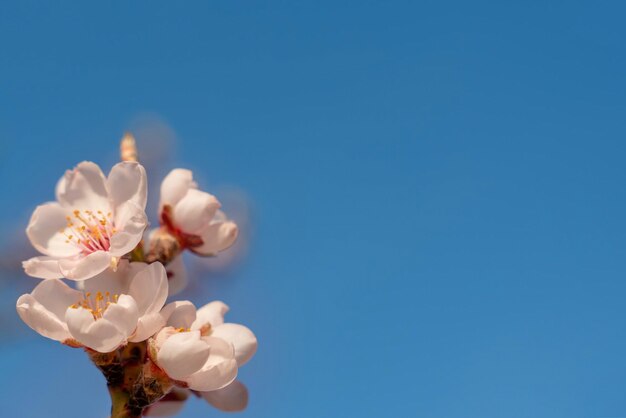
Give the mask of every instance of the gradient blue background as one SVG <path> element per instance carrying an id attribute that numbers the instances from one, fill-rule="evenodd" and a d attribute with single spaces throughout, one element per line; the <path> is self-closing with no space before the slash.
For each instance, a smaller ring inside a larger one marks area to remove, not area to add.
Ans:
<path id="1" fill-rule="evenodd" d="M 105 417 L 109 406 L 103 380 L 81 352 L 41 338 L 17 321 L 14 300 L 38 282 L 21 274 L 18 261 L 36 253 L 23 242 L 23 230 L 34 206 L 53 197 L 53 185 L 64 170 L 87 158 L 108 168 L 116 161 L 117 143 L 124 130 L 134 129 L 156 184 L 167 168 L 193 167 L 202 186 L 242 190 L 249 209 L 249 252 L 236 267 L 199 278 L 194 302 L 218 298 L 232 305 L 230 320 L 249 324 L 261 340 L 258 354 L 240 373 L 252 396 L 244 417 L 626 417 L 626 219 L 626 46 L 624 2 L 425 2 L 398 1 L 230 2 L 108 2 L 96 5 L 21 1 L 0 5 L 0 218 L 3 272 L 0 290 L 0 416 Z M 193 399 L 180 416 L 192 417 L 224 415 Z M 151 125 L 164 135 L 158 140 L 149 135 Z"/>

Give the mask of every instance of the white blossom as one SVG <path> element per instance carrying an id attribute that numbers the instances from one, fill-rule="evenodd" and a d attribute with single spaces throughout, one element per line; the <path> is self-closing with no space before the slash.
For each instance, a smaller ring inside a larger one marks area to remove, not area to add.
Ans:
<path id="1" fill-rule="evenodd" d="M 161 313 L 167 320 L 167 325 L 151 341 L 151 355 L 156 364 L 173 380 L 184 382 L 189 389 L 202 392 L 219 390 L 233 382 L 236 377 L 238 368 L 246 362 L 254 355 L 257 345 L 256 337 L 247 327 L 237 324 L 224 323 L 224 315 L 229 309 L 223 302 L 213 302 L 196 311 L 194 305 L 187 301 L 178 301 L 168 304 Z"/>
<path id="2" fill-rule="evenodd" d="M 236 240 L 238 233 L 237 224 L 227 219 L 225 214 L 220 210 L 221 205 L 214 195 L 198 190 L 191 171 L 184 169 L 173 169 L 165 178 L 162 183 L 159 210 L 159 218 L 162 226 L 179 238 L 184 247 L 200 255 L 214 255 L 230 247 Z"/>
<path id="3" fill-rule="evenodd" d="M 114 268 L 121 257 L 134 249 L 141 240 L 143 232 L 147 225 L 145 210 L 147 193 L 146 176 L 144 168 L 136 162 L 124 162 L 116 164 L 106 178 L 97 165 L 91 162 L 81 162 L 74 170 L 68 170 L 58 183 L 56 189 L 56 201 L 43 204 L 37 207 L 33 213 L 26 231 L 28 237 L 33 245 L 43 256 L 31 258 L 23 263 L 26 273 L 35 277 L 47 279 L 67 278 L 73 280 L 84 280 L 99 274 L 110 266 Z"/>
<path id="4" fill-rule="evenodd" d="M 24 322 L 43 336 L 71 345 L 79 344 L 102 353 L 111 352 L 127 342 L 139 342 L 147 339 L 164 326 L 166 320 L 160 313 L 168 295 L 168 286 L 165 268 L 159 263 L 148 264 L 122 260 L 117 271 L 107 270 L 84 282 L 84 289 L 81 291 L 71 288 L 61 280 L 53 279 L 43 281 L 29 294 L 22 295 L 17 302 L 17 312 Z"/>

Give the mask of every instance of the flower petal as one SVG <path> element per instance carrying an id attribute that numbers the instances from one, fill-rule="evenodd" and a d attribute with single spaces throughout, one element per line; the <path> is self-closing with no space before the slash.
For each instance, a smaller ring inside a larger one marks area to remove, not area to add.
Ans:
<path id="1" fill-rule="evenodd" d="M 112 256 L 109 252 L 101 251 L 96 251 L 84 257 L 67 259 L 60 259 L 58 263 L 62 274 L 66 278 L 72 280 L 84 280 L 92 277 L 102 272 L 110 265 Z"/>
<path id="2" fill-rule="evenodd" d="M 208 359 L 210 351 L 209 346 L 206 342 L 201 339 L 199 331 L 192 331 L 178 333 L 171 336 L 161 345 L 157 355 L 157 361 L 160 367 L 172 378 L 177 380 L 181 380 L 201 369 Z"/>
<path id="3" fill-rule="evenodd" d="M 147 181 L 145 169 L 142 165 L 136 162 L 125 161 L 117 164 L 110 171 L 107 181 L 107 187 L 113 208 L 116 208 L 127 201 L 131 201 L 143 209 L 145 209 L 147 198 Z"/>
<path id="4" fill-rule="evenodd" d="M 218 390 L 206 392 L 200 392 L 200 395 L 210 404 L 217 409 L 228 412 L 244 411 L 248 404 L 248 391 L 245 385 L 237 379 L 227 386 Z"/>
<path id="5" fill-rule="evenodd" d="M 160 204 L 160 208 L 166 204 L 174 207 L 185 195 L 189 189 L 198 187 L 193 180 L 192 172 L 190 170 L 177 168 L 171 171 L 164 179 L 161 185 L 160 195 L 161 199 Z"/>
<path id="6" fill-rule="evenodd" d="M 126 340 L 136 329 L 139 318 L 139 314 L 136 302 L 130 295 L 120 295 L 116 303 L 111 303 L 106 309 L 102 315 L 102 320 L 108 321 L 118 328 Z"/>
<path id="7" fill-rule="evenodd" d="M 63 321 L 67 308 L 82 299 L 83 295 L 80 291 L 73 289 L 62 281 L 57 279 L 58 280 L 46 280 L 39 283 L 30 294 L 49 311 Z"/>
<path id="8" fill-rule="evenodd" d="M 256 337 L 249 328 L 242 325 L 231 323 L 226 323 L 214 328 L 210 336 L 222 339 L 230 343 L 234 346 L 236 359 L 239 367 L 245 364 L 256 352 L 258 343 Z"/>
<path id="9" fill-rule="evenodd" d="M 148 225 L 148 221 L 144 209 L 132 201 L 128 201 L 118 206 L 115 212 L 115 225 L 118 231 L 111 236 L 109 251 L 116 256 L 122 256 L 133 250 L 141 240 L 144 232 Z"/>
<path id="10" fill-rule="evenodd" d="M 81 296 L 81 293 L 71 288 L 59 280 L 47 280 L 40 283 L 31 294 L 22 295 L 18 300 L 16 306 L 17 311 L 21 319 L 31 328 L 42 335 L 51 339 L 63 342 L 71 337 L 64 319 L 64 314 L 67 307 L 79 300 Z"/>
<path id="11" fill-rule="evenodd" d="M 131 264 L 139 264 L 145 266 L 145 263 L 130 263 L 127 259 L 123 259 L 118 262 L 116 272 L 108 268 L 102 272 L 86 280 L 79 282 L 82 286 L 80 289 L 86 292 L 90 292 L 94 294 L 99 291 L 103 293 L 109 292 L 112 295 L 117 295 L 128 294 L 131 280 L 135 273 L 135 269 L 131 269 Z"/>
<path id="12" fill-rule="evenodd" d="M 176 301 L 170 303 L 163 308 L 161 312 L 167 323 L 167 325 L 176 328 L 190 328 L 196 319 L 196 307 L 189 301 Z"/>
<path id="13" fill-rule="evenodd" d="M 173 213 L 174 222 L 178 228 L 185 232 L 192 234 L 197 234 L 204 227 L 210 223 L 220 206 L 219 201 L 211 194 L 195 189 L 189 189 L 185 195 L 174 208 Z"/>
<path id="14" fill-rule="evenodd" d="M 211 391 L 220 389 L 228 385 L 236 378 L 238 369 L 236 360 L 234 358 L 234 350 L 232 346 L 222 339 L 211 337 L 201 337 L 210 347 L 210 354 L 207 361 L 200 371 L 194 373 L 186 379 L 190 389 L 201 391 Z"/>
<path id="15" fill-rule="evenodd" d="M 63 257 L 72 256 L 77 254 L 81 251 L 74 243 L 66 242 L 68 239 L 61 231 L 65 230 L 67 223 L 68 210 L 64 208 L 57 202 L 42 204 L 36 208 L 31 217 L 26 233 L 32 245 L 40 252 L 48 256 Z"/>
<path id="16" fill-rule="evenodd" d="M 162 315 L 158 312 L 154 312 L 141 316 L 138 321 L 136 329 L 133 335 L 129 339 L 130 342 L 140 342 L 146 340 L 158 332 L 165 324 L 165 320 Z"/>
<path id="17" fill-rule="evenodd" d="M 81 307 L 75 309 L 70 307 L 66 312 L 65 318 L 71 335 L 80 343 L 98 352 L 107 353 L 116 349 L 125 341 L 126 337 L 116 326 L 107 320 L 103 319 L 95 320 L 90 311 Z"/>
<path id="18" fill-rule="evenodd" d="M 200 233 L 203 244 L 197 247 L 190 248 L 191 251 L 201 255 L 214 255 L 221 251 L 222 251 L 233 245 L 237 238 L 238 234 L 238 227 L 234 222 L 230 221 L 224 222 L 215 222 L 204 228 Z"/>
<path id="19" fill-rule="evenodd" d="M 128 294 L 132 296 L 136 302 L 140 315 L 148 313 L 159 312 L 165 303 L 168 295 L 168 281 L 166 271 L 161 262 L 155 262 L 148 265 L 144 264 L 143 267 L 132 279 L 129 287 Z"/>
<path id="20" fill-rule="evenodd" d="M 22 265 L 26 273 L 30 276 L 45 279 L 58 279 L 64 277 L 60 270 L 58 259 L 51 257 L 34 257 L 23 262 Z"/>
<path id="21" fill-rule="evenodd" d="M 108 193 L 105 184 L 105 178 L 101 170 L 95 163 L 86 161 L 78 164 L 74 170 L 68 170 L 58 184 L 56 189 L 57 199 L 63 206 L 73 210 L 104 210 L 109 208 Z"/>
<path id="22" fill-rule="evenodd" d="M 198 309 L 196 313 L 196 319 L 191 326 L 191 329 L 201 329 L 204 325 L 209 324 L 214 328 L 224 323 L 224 316 L 229 310 L 228 305 L 221 301 L 213 301 Z"/>

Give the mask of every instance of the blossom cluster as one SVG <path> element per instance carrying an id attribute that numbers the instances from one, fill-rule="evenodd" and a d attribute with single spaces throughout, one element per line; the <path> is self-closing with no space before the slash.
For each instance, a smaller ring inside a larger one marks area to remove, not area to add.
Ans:
<path id="1" fill-rule="evenodd" d="M 43 336 L 72 347 L 84 348 L 106 377 L 113 403 L 111 416 L 169 415 L 175 412 L 190 393 L 202 397 L 221 410 L 241 410 L 247 405 L 247 389 L 236 379 L 239 368 L 253 356 L 257 347 L 256 337 L 246 326 L 224 322 L 229 307 L 221 301 L 213 301 L 197 309 L 191 301 L 166 301 L 185 287 L 186 279 L 182 257 L 184 251 L 204 256 L 215 255 L 231 246 L 238 236 L 237 225 L 225 216 L 216 197 L 199 189 L 188 169 L 175 169 L 166 176 L 161 185 L 157 228 L 150 231 L 146 213 L 147 181 L 145 169 L 136 159 L 136 150 L 128 156 L 124 152 L 129 146 L 133 152 L 134 143 L 126 138 L 122 150 L 122 161 L 114 166 L 106 177 L 93 162 L 83 162 L 65 173 L 56 185 L 56 201 L 37 206 L 25 231 L 34 248 L 42 254 L 22 263 L 27 275 L 42 279 L 32 292 L 19 297 L 16 306 L 19 316 L 31 328 Z"/>

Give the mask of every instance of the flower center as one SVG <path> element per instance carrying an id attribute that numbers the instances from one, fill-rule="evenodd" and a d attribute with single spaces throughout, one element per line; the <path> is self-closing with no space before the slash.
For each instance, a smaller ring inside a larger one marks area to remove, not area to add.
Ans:
<path id="1" fill-rule="evenodd" d="M 80 211 L 73 210 L 74 218 L 67 216 L 67 227 L 61 231 L 66 237 L 66 243 L 71 243 L 79 247 L 85 253 L 90 253 L 101 250 L 108 251 L 110 247 L 110 242 L 111 238 L 116 232 L 111 212 L 105 214 L 101 211 L 93 212 L 89 210 Z"/>
<path id="2" fill-rule="evenodd" d="M 111 295 L 108 291 L 104 293 L 99 291 L 94 295 L 90 292 L 85 292 L 83 298 L 69 307 L 73 309 L 83 308 L 89 311 L 95 319 L 101 318 L 108 307 L 113 303 L 117 303 L 119 296 L 118 294 Z"/>

